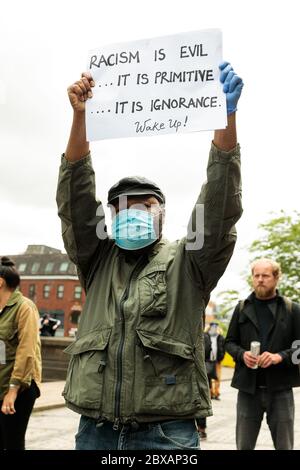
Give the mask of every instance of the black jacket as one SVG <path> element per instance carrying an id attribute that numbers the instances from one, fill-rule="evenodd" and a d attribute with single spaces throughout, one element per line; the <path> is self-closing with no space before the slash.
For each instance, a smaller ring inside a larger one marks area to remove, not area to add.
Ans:
<path id="1" fill-rule="evenodd" d="M 300 378 L 299 365 L 292 364 L 292 355 L 296 348 L 292 348 L 293 340 L 300 340 L 300 306 L 293 302 L 291 309 L 288 309 L 283 297 L 278 294 L 277 301 L 272 310 L 274 318 L 274 322 L 268 337 L 268 351 L 272 353 L 280 353 L 284 359 L 279 365 L 273 365 L 265 369 L 266 373 L 266 384 L 269 391 L 276 391 L 288 389 L 296 386 L 300 386 Z M 260 341 L 259 327 L 254 306 L 254 292 L 245 301 L 242 309 L 240 312 L 240 304 L 236 305 L 229 327 L 225 343 L 225 349 L 234 359 L 236 363 L 235 370 L 231 385 L 235 388 L 248 393 L 254 394 L 256 390 L 256 384 L 257 370 L 248 368 L 243 361 L 243 355 L 245 351 L 249 351 L 251 341 Z"/>
<path id="2" fill-rule="evenodd" d="M 221 334 L 217 334 L 217 356 L 216 361 L 220 363 L 223 359 L 225 354 L 225 339 Z M 205 354 L 205 360 L 208 361 L 210 360 L 210 354 L 212 346 L 211 343 L 211 339 L 210 335 L 206 332 L 204 334 Z"/>

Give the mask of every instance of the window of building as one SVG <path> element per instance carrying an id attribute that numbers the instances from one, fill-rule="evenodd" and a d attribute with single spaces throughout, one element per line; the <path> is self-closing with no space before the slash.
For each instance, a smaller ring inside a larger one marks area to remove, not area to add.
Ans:
<path id="1" fill-rule="evenodd" d="M 31 271 L 32 274 L 36 274 L 38 272 L 40 265 L 40 263 L 38 262 L 34 262 L 32 266 Z"/>
<path id="2" fill-rule="evenodd" d="M 45 298 L 49 298 L 50 296 L 50 285 L 46 284 L 43 287 L 43 297 Z"/>
<path id="3" fill-rule="evenodd" d="M 82 289 L 82 287 L 80 286 L 75 286 L 74 289 L 74 299 L 81 299 Z"/>
<path id="4" fill-rule="evenodd" d="M 35 300 L 36 291 L 36 287 L 35 284 L 30 284 L 29 287 L 29 294 L 28 294 L 30 299 L 33 300 Z"/>
<path id="5" fill-rule="evenodd" d="M 20 273 L 24 272 L 26 269 L 27 263 L 20 263 L 18 270 Z"/>
<path id="6" fill-rule="evenodd" d="M 64 285 L 58 285 L 57 288 L 57 298 L 62 299 L 64 295 Z"/>
<path id="7" fill-rule="evenodd" d="M 69 263 L 68 262 L 64 262 L 62 263 L 61 264 L 59 270 L 61 272 L 65 272 L 69 269 L 68 268 Z"/>
<path id="8" fill-rule="evenodd" d="M 45 273 L 51 273 L 53 269 L 54 265 L 54 262 L 48 262 L 45 268 Z"/>

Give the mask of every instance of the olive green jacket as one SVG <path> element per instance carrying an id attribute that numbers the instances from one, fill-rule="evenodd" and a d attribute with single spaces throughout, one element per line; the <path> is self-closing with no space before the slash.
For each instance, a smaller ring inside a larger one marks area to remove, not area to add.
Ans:
<path id="1" fill-rule="evenodd" d="M 124 423 L 132 421 L 142 422 L 212 415 L 204 359 L 203 336 L 203 316 L 210 293 L 224 272 L 233 252 L 236 236 L 234 225 L 241 215 L 241 192 L 239 146 L 229 152 L 220 151 L 212 144 L 207 173 L 207 181 L 196 204 L 204 204 L 204 226 L 201 222 L 201 207 L 195 206 L 186 237 L 179 241 L 171 243 L 163 239 L 156 243 L 146 255 L 136 259 L 118 248 L 111 238 L 97 236 L 105 224 L 101 203 L 95 200 L 95 188 L 94 173 L 89 155 L 72 164 L 62 157 L 57 194 L 58 211 L 62 222 L 62 230 L 65 247 L 71 260 L 77 265 L 79 276 L 87 292 L 87 296 L 76 339 L 66 350 L 71 357 L 64 394 L 68 406 L 79 413 L 101 420 Z M 189 249 L 197 237 L 204 240 L 204 245 L 198 243 L 197 249 Z"/>
<path id="2" fill-rule="evenodd" d="M 21 389 L 29 387 L 33 379 L 39 387 L 41 380 L 41 347 L 39 333 L 39 315 L 36 307 L 34 303 L 22 295 L 21 292 L 16 290 L 11 295 L 6 305 L 0 313 L 0 401 L 8 391 L 9 383 L 20 385 Z"/>

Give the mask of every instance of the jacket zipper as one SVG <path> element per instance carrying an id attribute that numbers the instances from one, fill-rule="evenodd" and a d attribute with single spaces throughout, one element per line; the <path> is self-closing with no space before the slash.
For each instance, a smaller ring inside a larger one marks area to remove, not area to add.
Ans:
<path id="1" fill-rule="evenodd" d="M 116 396 L 115 405 L 115 417 L 113 427 L 114 430 L 118 430 L 120 423 L 120 417 L 121 391 L 123 371 L 123 366 L 122 357 L 125 339 L 125 325 L 124 304 L 128 297 L 132 280 L 137 271 L 141 267 L 144 260 L 144 256 L 143 255 L 137 263 L 131 274 L 127 285 L 120 302 L 120 317 L 122 324 L 121 332 L 121 336 L 117 352 L 117 380 L 115 396 Z"/>

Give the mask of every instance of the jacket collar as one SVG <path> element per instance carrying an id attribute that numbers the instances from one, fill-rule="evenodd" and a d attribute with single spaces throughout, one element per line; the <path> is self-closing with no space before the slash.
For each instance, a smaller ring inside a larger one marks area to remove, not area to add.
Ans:
<path id="1" fill-rule="evenodd" d="M 19 301 L 21 296 L 22 296 L 21 292 L 19 290 L 15 290 L 11 295 L 9 298 L 7 303 L 6 306 L 10 307 L 14 305 Z"/>
<path id="2" fill-rule="evenodd" d="M 243 311 L 244 313 L 256 327 L 258 330 L 259 328 L 259 327 L 257 319 L 256 312 L 254 308 L 254 303 L 255 293 L 253 292 L 246 298 Z"/>
<path id="3" fill-rule="evenodd" d="M 244 311 L 245 315 L 252 321 L 257 328 L 259 328 L 256 313 L 254 306 L 255 292 L 253 291 L 245 300 L 245 304 Z M 269 305 L 269 308 L 272 313 L 274 319 L 274 321 L 276 317 L 277 305 L 275 302 Z M 276 290 L 276 296 L 275 298 L 282 304 L 284 301 L 283 297 L 280 295 L 278 290 Z"/>
<path id="4" fill-rule="evenodd" d="M 149 260 L 150 260 L 156 256 L 158 254 L 162 247 L 168 243 L 168 241 L 166 238 L 162 238 L 156 243 L 155 243 L 152 249 L 148 254 L 148 256 Z"/>
<path id="5" fill-rule="evenodd" d="M 250 295 L 245 299 L 245 304 L 249 302 L 252 303 L 254 302 L 255 297 L 255 293 L 253 290 Z M 284 302 L 283 296 L 281 296 L 278 289 L 276 289 L 276 297 L 273 298 L 279 299 L 280 302 Z"/>

